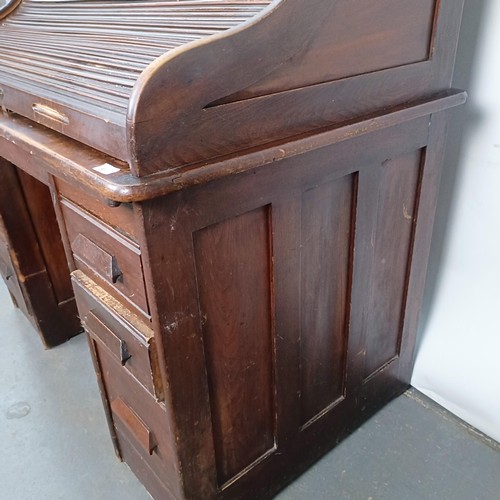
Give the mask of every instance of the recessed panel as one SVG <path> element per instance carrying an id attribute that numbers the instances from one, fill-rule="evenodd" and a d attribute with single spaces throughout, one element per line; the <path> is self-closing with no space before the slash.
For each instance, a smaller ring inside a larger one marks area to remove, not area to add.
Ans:
<path id="1" fill-rule="evenodd" d="M 351 268 L 351 241 L 353 229 L 353 200 L 354 178 L 352 175 L 305 192 L 302 199 L 301 250 L 301 389 L 300 395 L 302 424 L 306 423 L 342 397 L 345 383 L 345 361 L 349 295 Z"/>
<path id="2" fill-rule="evenodd" d="M 246 98 L 364 74 L 421 62 L 429 59 L 435 21 L 436 7 L 436 0 L 337 0 L 336 4 L 309 46 L 304 51 L 259 82 L 246 90 L 226 99 L 227 102 Z"/>
<path id="3" fill-rule="evenodd" d="M 374 373 L 399 354 L 401 335 L 404 319 L 409 269 L 413 245 L 413 228 L 416 221 L 421 167 L 421 151 L 388 161 L 382 165 L 376 224 L 373 243 L 374 247 L 366 338 L 365 378 Z"/>
<path id="4" fill-rule="evenodd" d="M 208 227 L 194 234 L 194 240 L 203 333 L 212 417 L 214 443 L 219 484 L 225 483 L 268 451 L 274 447 L 274 394 L 271 286 L 272 282 L 269 207 L 259 209 Z"/>

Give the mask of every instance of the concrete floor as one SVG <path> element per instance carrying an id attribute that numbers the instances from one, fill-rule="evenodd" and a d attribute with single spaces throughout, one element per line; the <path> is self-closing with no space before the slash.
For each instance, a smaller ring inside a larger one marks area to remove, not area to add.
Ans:
<path id="1" fill-rule="evenodd" d="M 51 500 L 60 499 L 83 500 L 144 500 L 150 497 L 128 468 L 116 460 L 109 437 L 85 338 L 80 336 L 60 347 L 45 352 L 28 321 L 12 306 L 6 288 L 1 283 L 0 290 L 0 474 L 0 500 Z M 424 500 L 500 500 L 500 445 L 476 434 L 460 421 L 413 390 L 391 403 L 278 496 L 278 500 Z"/>

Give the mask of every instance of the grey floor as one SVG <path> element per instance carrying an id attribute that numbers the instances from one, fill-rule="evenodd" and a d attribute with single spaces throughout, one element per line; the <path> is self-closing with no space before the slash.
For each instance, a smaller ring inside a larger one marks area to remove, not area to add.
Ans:
<path id="1" fill-rule="evenodd" d="M 44 351 L 38 338 L 25 318 L 11 304 L 6 289 L 0 284 L 0 500 L 60 499 L 83 500 L 142 500 L 150 497 L 127 467 L 116 460 L 110 441 L 86 342 L 83 335 L 56 349 Z M 386 407 L 276 498 L 280 500 L 337 500 L 418 500 L 426 499 L 447 500 L 500 500 L 500 448 L 498 444 L 476 434 L 462 423 L 414 391 L 410 391 Z"/>

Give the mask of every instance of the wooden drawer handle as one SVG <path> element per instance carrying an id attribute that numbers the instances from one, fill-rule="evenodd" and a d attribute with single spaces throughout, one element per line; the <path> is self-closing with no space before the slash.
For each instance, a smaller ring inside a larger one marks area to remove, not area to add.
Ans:
<path id="1" fill-rule="evenodd" d="M 113 413 L 134 437 L 143 449 L 151 456 L 156 446 L 154 443 L 153 436 L 150 430 L 138 415 L 121 399 L 117 398 L 111 402 L 111 408 Z"/>
<path id="2" fill-rule="evenodd" d="M 72 245 L 72 249 L 76 258 L 81 260 L 85 264 L 92 269 L 93 269 L 101 276 L 111 283 L 114 284 L 123 278 L 123 274 L 118 265 L 116 257 L 110 254 L 82 234 L 79 234 L 75 239 Z"/>
<path id="3" fill-rule="evenodd" d="M 32 107 L 35 118 L 38 117 L 47 119 L 51 121 L 66 125 L 69 125 L 70 122 L 68 117 L 62 113 L 48 106 L 41 104 L 35 103 Z"/>
<path id="4" fill-rule="evenodd" d="M 98 318 L 91 310 L 84 318 L 83 322 L 86 329 L 90 335 L 98 338 L 120 361 L 122 365 L 125 365 L 128 360 L 132 357 L 128 350 L 126 342 L 121 339 Z"/>

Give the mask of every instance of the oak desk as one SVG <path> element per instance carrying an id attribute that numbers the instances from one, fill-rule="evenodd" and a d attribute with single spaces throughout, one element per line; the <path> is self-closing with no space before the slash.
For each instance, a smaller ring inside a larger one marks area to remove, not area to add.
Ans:
<path id="1" fill-rule="evenodd" d="M 459 0 L 319 0 L 146 2 L 138 0 L 67 1 L 23 0 L 0 11 L 0 269 L 17 305 L 29 316 L 49 348 L 79 332 L 80 319 L 86 329 L 117 454 L 125 460 L 155 498 L 200 499 L 269 498 L 409 384 L 444 146 L 447 110 L 465 102 L 465 92 L 450 89 L 462 4 Z"/>

